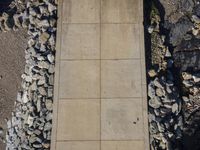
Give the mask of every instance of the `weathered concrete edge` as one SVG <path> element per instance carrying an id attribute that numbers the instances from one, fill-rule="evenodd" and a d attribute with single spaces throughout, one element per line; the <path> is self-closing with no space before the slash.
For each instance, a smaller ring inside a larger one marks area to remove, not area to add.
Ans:
<path id="1" fill-rule="evenodd" d="M 59 85 L 60 67 L 60 62 L 61 48 L 61 44 L 62 26 L 62 6 L 63 0 L 58 0 L 57 13 L 58 20 L 57 21 L 57 27 L 56 44 L 56 52 L 55 67 L 54 84 L 54 89 L 53 106 L 53 123 L 52 127 L 51 144 L 51 150 L 56 150 L 56 146 L 57 132 L 57 122 L 58 112 L 59 94 Z"/>
<path id="2" fill-rule="evenodd" d="M 142 73 L 142 90 L 143 108 L 143 112 L 144 134 L 145 150 L 150 150 L 149 139 L 149 131 L 148 114 L 148 109 L 147 92 L 147 85 L 146 68 L 146 60 L 145 45 L 144 28 L 144 1 L 142 0 L 140 0 L 140 4 L 141 20 L 142 24 L 140 30 L 141 35 L 140 36 L 140 41 L 141 57 L 141 61 L 142 67 L 141 65 Z"/>

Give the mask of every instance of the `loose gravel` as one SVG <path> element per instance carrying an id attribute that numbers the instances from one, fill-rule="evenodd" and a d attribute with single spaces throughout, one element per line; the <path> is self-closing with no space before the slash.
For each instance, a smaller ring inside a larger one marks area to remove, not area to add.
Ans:
<path id="1" fill-rule="evenodd" d="M 149 113 L 150 137 L 151 150 L 179 150 L 186 149 L 199 150 L 200 148 L 198 141 L 200 134 L 199 126 L 200 120 L 200 60 L 198 56 L 200 56 L 200 0 L 183 0 L 179 1 L 175 0 L 152 0 L 152 5 L 150 18 L 151 22 L 147 30 L 151 38 L 151 55 L 150 53 L 151 63 L 148 72 L 148 91 Z"/>
<path id="2" fill-rule="evenodd" d="M 11 30 L 17 31 L 20 28 L 26 28 L 29 35 L 29 38 L 27 48 L 25 51 L 25 57 L 26 61 L 25 70 L 21 77 L 23 82 L 21 84 L 22 90 L 18 92 L 13 113 L 12 114 L 12 119 L 7 121 L 8 130 L 5 141 L 7 146 L 6 150 L 12 150 L 16 149 L 18 150 L 25 149 L 29 150 L 44 149 L 50 149 L 50 145 L 52 124 L 53 98 L 54 69 L 55 65 L 55 50 L 56 32 L 57 10 L 57 0 L 28 0 L 30 1 L 22 0 L 15 0 L 11 5 L 7 12 L 4 12 L 0 17 L 0 30 L 3 32 L 7 32 Z"/>

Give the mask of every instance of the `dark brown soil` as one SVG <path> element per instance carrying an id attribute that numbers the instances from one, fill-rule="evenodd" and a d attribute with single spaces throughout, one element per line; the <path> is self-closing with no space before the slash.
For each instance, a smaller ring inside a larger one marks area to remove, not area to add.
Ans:
<path id="1" fill-rule="evenodd" d="M 25 57 L 24 59 L 25 54 L 25 50 L 27 43 L 27 34 L 25 30 L 20 30 L 16 32 L 11 31 L 4 33 L 0 33 L 0 127 L 6 129 L 6 124 L 5 119 L 11 117 L 11 113 L 13 109 L 14 103 L 16 99 L 17 93 L 20 89 L 21 83 L 21 76 L 24 70 L 25 62 Z M 4 150 L 5 148 L 5 144 L 3 144 L 0 140 L 0 150 Z"/>

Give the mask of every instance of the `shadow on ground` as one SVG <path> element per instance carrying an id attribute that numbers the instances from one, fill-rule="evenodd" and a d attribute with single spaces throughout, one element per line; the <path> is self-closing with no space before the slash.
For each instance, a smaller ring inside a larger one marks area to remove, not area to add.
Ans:
<path id="1" fill-rule="evenodd" d="M 1 13 L 7 10 L 8 7 L 13 0 L 0 0 L 0 13 Z"/>

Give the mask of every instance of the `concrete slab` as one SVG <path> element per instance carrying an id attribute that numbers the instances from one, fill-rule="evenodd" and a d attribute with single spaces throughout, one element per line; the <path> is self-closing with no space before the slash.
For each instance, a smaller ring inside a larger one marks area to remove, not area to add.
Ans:
<path id="1" fill-rule="evenodd" d="M 122 98 L 120 99 L 102 99 L 101 102 L 101 139 L 104 140 L 119 140 L 141 140 L 144 138 L 143 125 L 142 104 L 142 99 L 140 98 L 132 98 L 128 99 L 126 98 Z"/>
<path id="2" fill-rule="evenodd" d="M 145 149 L 144 142 L 145 141 L 102 141 L 101 150 L 143 150 Z"/>
<path id="3" fill-rule="evenodd" d="M 60 72 L 59 92 L 60 98 L 100 98 L 100 61 L 98 60 L 85 60 L 81 61 L 79 60 L 75 60 L 73 61 L 62 61 L 60 67 L 62 68 Z"/>
<path id="4" fill-rule="evenodd" d="M 100 140 L 100 100 L 96 99 L 82 100 L 83 99 L 77 100 L 72 99 L 70 100 L 61 100 L 59 103 L 58 117 L 58 121 L 57 126 L 58 126 L 57 131 L 57 139 L 58 141 L 77 140 L 86 140 L 84 141 L 93 140 Z"/>
<path id="5" fill-rule="evenodd" d="M 135 24 L 102 24 L 101 27 L 101 58 L 104 59 L 123 59 L 140 58 L 140 37 L 140 32 L 137 28 L 141 25 Z"/>
<path id="6" fill-rule="evenodd" d="M 140 60 L 102 60 L 101 63 L 101 97 L 104 98 L 110 98 L 129 97 L 141 97 L 141 75 Z"/>
<path id="7" fill-rule="evenodd" d="M 100 21 L 100 5 L 99 0 L 64 0 L 63 3 L 63 22 L 68 23 L 99 23 Z"/>
<path id="8" fill-rule="evenodd" d="M 79 141 L 71 142 L 67 141 L 69 142 L 58 142 L 57 145 L 57 150 L 100 150 L 100 142 L 98 141 Z"/>
<path id="9" fill-rule="evenodd" d="M 142 19 L 143 15 L 142 17 L 141 3 L 142 4 L 141 0 L 101 0 L 101 22 L 106 23 L 139 23 Z"/>
<path id="10" fill-rule="evenodd" d="M 98 24 L 63 24 L 63 35 L 62 42 L 61 59 L 100 59 L 100 25 Z"/>

